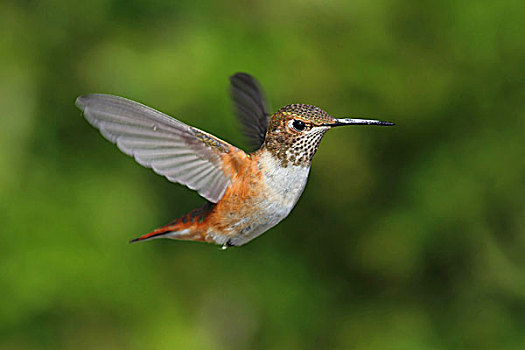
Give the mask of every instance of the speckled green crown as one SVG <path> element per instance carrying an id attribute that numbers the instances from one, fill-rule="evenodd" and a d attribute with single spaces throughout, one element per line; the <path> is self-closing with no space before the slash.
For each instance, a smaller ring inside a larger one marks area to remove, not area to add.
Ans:
<path id="1" fill-rule="evenodd" d="M 335 120 L 328 113 L 318 107 L 312 105 L 302 104 L 290 104 L 279 109 L 277 113 L 291 116 L 300 118 L 306 121 L 311 122 L 318 125 L 325 123 L 331 123 Z"/>

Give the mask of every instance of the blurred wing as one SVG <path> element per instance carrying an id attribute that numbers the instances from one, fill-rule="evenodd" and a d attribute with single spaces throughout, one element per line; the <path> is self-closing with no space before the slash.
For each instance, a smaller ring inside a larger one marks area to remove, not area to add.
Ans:
<path id="1" fill-rule="evenodd" d="M 251 146 L 257 149 L 261 146 L 264 140 L 268 124 L 268 118 L 269 116 L 263 92 L 257 81 L 251 76 L 245 73 L 237 73 L 230 77 L 231 87 L 231 94 L 235 104 L 236 112 L 242 123 L 244 133 L 249 139 Z"/>
<path id="2" fill-rule="evenodd" d="M 90 94 L 77 98 L 76 104 L 83 112 L 86 119 L 95 127 L 99 129 L 103 136 L 115 144 L 125 153 L 134 157 L 138 163 L 153 170 L 173 182 L 181 183 L 194 190 L 208 200 L 215 203 L 221 199 L 230 183 L 229 178 L 223 173 L 221 156 L 235 149 L 232 145 L 198 129 L 185 124 L 158 111 L 133 101 L 120 97 L 101 94 Z"/>

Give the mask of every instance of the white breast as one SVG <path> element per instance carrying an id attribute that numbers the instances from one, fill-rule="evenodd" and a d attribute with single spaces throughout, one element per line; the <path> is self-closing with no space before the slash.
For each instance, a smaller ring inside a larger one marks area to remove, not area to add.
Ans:
<path id="1" fill-rule="evenodd" d="M 270 201 L 283 208 L 286 212 L 285 217 L 289 213 L 294 206 L 301 195 L 304 189 L 309 175 L 310 167 L 289 165 L 286 167 L 282 167 L 279 161 L 269 153 L 265 153 L 261 156 L 260 163 L 263 173 L 263 177 L 267 186 L 267 196 Z"/>
<path id="2" fill-rule="evenodd" d="M 310 167 L 296 166 L 290 165 L 284 169 L 278 160 L 268 153 L 263 153 L 258 164 L 262 172 L 262 179 L 265 183 L 265 191 L 261 195 L 257 209 L 252 216 L 239 223 L 240 232 L 234 237 L 229 240 L 234 245 L 241 245 L 253 239 L 279 223 L 288 215 L 295 205 L 304 190 L 308 177 Z M 251 222 L 246 228 L 245 221 Z"/>

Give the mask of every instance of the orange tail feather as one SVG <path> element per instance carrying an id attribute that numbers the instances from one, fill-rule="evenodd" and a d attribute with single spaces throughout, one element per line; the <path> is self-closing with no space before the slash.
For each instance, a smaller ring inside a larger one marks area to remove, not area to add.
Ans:
<path id="1" fill-rule="evenodd" d="M 215 206 L 213 203 L 206 202 L 202 207 L 195 209 L 183 216 L 173 221 L 166 225 L 132 240 L 129 243 L 147 240 L 169 235 L 167 238 L 186 240 L 205 241 L 205 237 L 201 233 L 203 229 L 199 229 L 203 224 L 204 219 L 210 214 Z"/>
<path id="2" fill-rule="evenodd" d="M 155 238 L 168 233 L 171 232 L 175 231 L 173 226 L 166 226 L 159 228 L 149 233 L 143 235 L 137 238 L 130 240 L 129 243 L 133 243 L 136 242 Z"/>

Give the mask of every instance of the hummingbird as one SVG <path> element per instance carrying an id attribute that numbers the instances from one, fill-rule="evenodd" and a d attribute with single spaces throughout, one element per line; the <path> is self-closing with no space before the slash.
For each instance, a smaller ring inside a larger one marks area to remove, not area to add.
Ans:
<path id="1" fill-rule="evenodd" d="M 99 130 L 104 137 L 117 145 L 122 152 L 135 158 L 138 163 L 152 169 L 172 182 L 183 184 L 199 193 L 207 201 L 204 205 L 151 232 L 129 241 L 134 242 L 162 238 L 208 242 L 220 245 L 225 249 L 232 246 L 240 246 L 252 240 L 276 225 L 289 215 L 304 190 L 309 174 L 312 160 L 325 133 L 334 127 L 356 125 L 371 125 L 390 126 L 395 124 L 384 121 L 333 117 L 319 107 L 306 104 L 288 104 L 270 115 L 263 91 L 255 78 L 245 73 L 237 73 L 230 77 L 231 93 L 239 120 L 254 152 L 246 152 L 206 132 L 186 124 L 159 111 L 125 98 L 106 94 L 89 94 L 76 98 L 76 105 L 90 124 Z"/>

